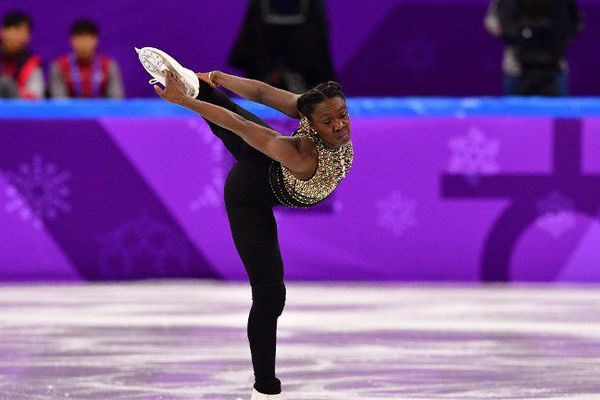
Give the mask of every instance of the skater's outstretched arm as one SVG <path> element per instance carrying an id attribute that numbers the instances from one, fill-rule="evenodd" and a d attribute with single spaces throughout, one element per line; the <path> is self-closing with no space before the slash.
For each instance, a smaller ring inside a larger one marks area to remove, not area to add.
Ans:
<path id="1" fill-rule="evenodd" d="M 300 116 L 296 107 L 296 102 L 300 95 L 291 92 L 276 88 L 263 82 L 256 80 L 244 78 L 218 71 L 213 71 L 210 73 L 197 73 L 199 78 L 210 84 L 223 86 L 242 97 L 255 102 L 260 103 L 275 109 L 290 117 L 299 119 Z"/>
<path id="2" fill-rule="evenodd" d="M 155 90 L 160 97 L 167 101 L 181 105 L 199 114 L 208 120 L 238 135 L 247 143 L 254 148 L 273 159 L 280 162 L 294 172 L 303 173 L 313 170 L 316 160 L 316 155 L 311 146 L 306 140 L 298 136 L 290 137 L 282 135 L 273 130 L 250 121 L 222 107 L 184 96 L 184 84 L 169 70 L 166 74 L 166 84 L 165 89 L 161 89 L 158 85 L 154 85 Z"/>

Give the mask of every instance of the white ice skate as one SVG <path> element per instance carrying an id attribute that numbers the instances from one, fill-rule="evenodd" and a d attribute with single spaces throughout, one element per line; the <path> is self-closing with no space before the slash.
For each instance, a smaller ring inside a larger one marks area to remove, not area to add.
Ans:
<path id="1" fill-rule="evenodd" d="M 160 82 L 165 87 L 165 71 L 170 70 L 180 77 L 185 87 L 187 97 L 196 98 L 199 92 L 199 79 L 193 71 L 183 67 L 174 59 L 166 53 L 158 49 L 151 47 L 144 47 L 140 49 L 135 48 L 140 61 L 146 70 L 153 78 L 148 82 L 153 85 Z"/>
<path id="2" fill-rule="evenodd" d="M 251 400 L 284 400 L 281 394 L 271 395 L 263 394 L 254 389 L 252 395 Z"/>

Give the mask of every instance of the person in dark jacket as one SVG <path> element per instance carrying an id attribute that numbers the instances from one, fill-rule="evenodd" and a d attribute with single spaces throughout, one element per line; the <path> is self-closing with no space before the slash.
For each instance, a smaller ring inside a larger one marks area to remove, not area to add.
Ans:
<path id="1" fill-rule="evenodd" d="M 232 66 L 245 72 L 247 77 L 264 81 L 269 84 L 292 92 L 301 93 L 321 82 L 335 79 L 329 46 L 329 32 L 325 8 L 322 0 L 250 0 L 244 23 L 231 53 L 229 62 Z"/>
<path id="2" fill-rule="evenodd" d="M 582 29 L 580 13 L 575 0 L 494 0 L 490 5 L 485 22 L 486 28 L 494 35 L 502 38 L 506 44 L 503 68 L 505 79 L 505 95 L 568 95 L 568 65 L 565 54 L 574 35 Z"/>

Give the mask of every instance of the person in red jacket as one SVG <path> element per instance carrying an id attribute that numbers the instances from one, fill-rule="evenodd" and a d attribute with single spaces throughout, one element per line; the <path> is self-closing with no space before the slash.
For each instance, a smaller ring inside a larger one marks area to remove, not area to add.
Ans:
<path id="1" fill-rule="evenodd" d="M 81 19 L 73 23 L 70 33 L 71 53 L 61 56 L 52 63 L 50 70 L 50 93 L 52 98 L 124 98 L 124 91 L 121 76 L 117 63 L 110 57 L 97 54 L 97 49 L 99 42 L 99 28 L 93 20 Z"/>
<path id="2" fill-rule="evenodd" d="M 31 40 L 32 24 L 31 17 L 22 11 L 8 12 L 4 17 L 0 31 L 0 97 L 32 99 L 44 98 L 45 86 L 41 57 L 30 52 L 28 47 Z"/>

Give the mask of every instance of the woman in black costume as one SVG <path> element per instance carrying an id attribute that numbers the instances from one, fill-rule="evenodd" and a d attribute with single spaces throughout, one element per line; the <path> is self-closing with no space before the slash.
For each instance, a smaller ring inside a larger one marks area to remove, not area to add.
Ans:
<path id="1" fill-rule="evenodd" d="M 344 94 L 339 84 L 330 81 L 319 85 L 301 95 L 274 88 L 264 83 L 216 71 L 197 74 L 200 79 L 199 93 L 196 99 L 186 96 L 182 76 L 167 70 L 165 90 L 155 84 L 155 90 L 163 99 L 187 108 L 201 115 L 237 161 L 228 174 L 225 185 L 224 200 L 234 242 L 248 275 L 252 290 L 252 304 L 247 327 L 255 378 L 252 400 L 281 400 L 281 383 L 275 374 L 276 340 L 277 320 L 284 308 L 286 292 L 284 281 L 284 272 L 273 211 L 274 206 L 309 208 L 327 198 L 346 175 L 353 162 L 353 148 L 350 138 L 350 122 Z M 232 102 L 225 94 L 215 87 L 222 86 L 245 98 L 274 108 L 291 117 L 301 119 L 300 128 L 289 137 L 273 130 L 261 119 Z"/>

